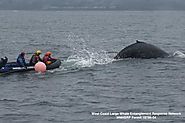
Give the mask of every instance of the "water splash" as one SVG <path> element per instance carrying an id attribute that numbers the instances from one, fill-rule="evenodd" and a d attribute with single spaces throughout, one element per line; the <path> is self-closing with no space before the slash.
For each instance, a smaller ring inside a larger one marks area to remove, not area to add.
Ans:
<path id="1" fill-rule="evenodd" d="M 75 54 L 74 54 L 69 57 L 68 58 L 66 62 L 71 63 L 73 63 L 74 66 L 79 67 L 91 67 L 95 65 L 99 65 L 111 63 L 113 60 L 114 59 L 110 58 L 107 52 L 102 50 L 98 51 L 96 51 L 93 49 L 83 48 L 85 49 L 79 50 L 81 51 L 76 51 Z"/>
<path id="2" fill-rule="evenodd" d="M 111 63 L 113 60 L 106 51 L 102 50 L 98 50 L 94 48 L 92 48 L 90 42 L 91 42 L 90 39 L 92 39 L 88 36 L 90 35 L 86 35 L 86 37 L 84 37 L 80 34 L 75 34 L 71 32 L 68 36 L 68 40 L 69 46 L 73 49 L 71 50 L 72 54 L 72 55 L 69 56 L 66 61 L 63 62 L 63 65 L 66 67 L 63 69 L 74 69 L 84 67 L 91 67 L 95 65 L 99 65 Z"/>
<path id="3" fill-rule="evenodd" d="M 185 58 L 185 54 L 179 51 L 177 51 L 173 53 L 173 57 L 181 58 Z"/>

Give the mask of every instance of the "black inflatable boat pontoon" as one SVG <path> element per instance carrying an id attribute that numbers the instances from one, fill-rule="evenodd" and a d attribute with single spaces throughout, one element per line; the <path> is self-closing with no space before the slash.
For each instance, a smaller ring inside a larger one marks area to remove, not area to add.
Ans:
<path id="1" fill-rule="evenodd" d="M 13 62 L 7 63 L 5 64 L 7 65 L 1 64 L 3 62 L 0 62 L 0 67 L 1 65 L 0 72 L 1 75 L 13 73 L 24 72 L 30 71 L 34 70 L 34 66 L 30 66 L 28 63 L 27 68 L 27 69 L 23 67 L 20 67 L 20 66 L 15 63 L 17 62 Z M 49 70 L 59 68 L 61 64 L 61 60 L 58 59 L 53 61 L 52 62 L 51 64 L 46 66 L 46 69 Z"/>

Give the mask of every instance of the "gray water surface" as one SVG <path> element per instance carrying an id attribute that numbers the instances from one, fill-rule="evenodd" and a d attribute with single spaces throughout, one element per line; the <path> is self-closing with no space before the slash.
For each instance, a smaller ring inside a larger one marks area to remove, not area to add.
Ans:
<path id="1" fill-rule="evenodd" d="M 63 60 L 60 68 L 42 74 L 33 72 L 17 74 L 13 74 L 6 76 L 0 76 L 0 122 L 5 123 L 99 123 L 142 123 L 146 122 L 175 123 L 185 123 L 185 100 L 184 96 L 185 92 L 185 58 L 146 59 L 128 59 L 116 61 L 112 58 L 117 54 L 112 52 L 117 52 L 126 46 L 135 42 L 135 40 L 141 40 L 156 45 L 172 55 L 176 51 L 185 52 L 185 11 L 0 11 L 0 51 L 2 57 L 7 56 L 10 61 L 14 61 L 19 53 L 23 51 L 27 53 L 26 58 L 28 61 L 34 51 L 38 49 L 42 50 L 43 54 L 47 51 L 52 51 L 53 56 Z M 113 116 L 92 116 L 91 112 L 180 112 L 181 116 L 160 116 L 153 120 L 132 120 L 117 119 Z"/>

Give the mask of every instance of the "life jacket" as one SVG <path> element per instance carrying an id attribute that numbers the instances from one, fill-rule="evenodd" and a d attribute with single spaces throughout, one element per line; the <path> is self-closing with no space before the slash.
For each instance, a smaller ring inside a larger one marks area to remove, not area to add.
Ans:
<path id="1" fill-rule="evenodd" d="M 41 56 L 36 55 L 35 53 L 34 56 L 33 54 L 30 60 L 30 65 L 35 65 L 37 62 L 42 61 L 40 57 Z"/>
<path id="2" fill-rule="evenodd" d="M 43 62 L 47 65 L 51 64 L 52 62 L 50 61 L 54 60 L 49 56 L 45 55 L 43 58 Z"/>

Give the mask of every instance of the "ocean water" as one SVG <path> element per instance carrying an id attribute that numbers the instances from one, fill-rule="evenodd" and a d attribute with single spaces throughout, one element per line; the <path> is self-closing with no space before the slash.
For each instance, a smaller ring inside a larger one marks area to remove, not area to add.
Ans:
<path id="1" fill-rule="evenodd" d="M 27 53 L 26 56 L 27 62 L 36 49 L 42 50 L 43 54 L 48 51 L 52 51 L 53 56 L 62 60 L 62 64 L 60 68 L 42 73 L 31 72 L 23 73 L 17 73 L 5 76 L 0 76 L 0 122 L 3 123 L 143 123 L 147 122 L 158 123 L 185 123 L 185 58 L 183 53 L 185 52 L 185 11 L 0 11 L 0 47 L 1 57 L 7 56 L 10 61 L 14 61 L 19 53 L 23 51 Z M 114 60 L 113 57 L 123 48 L 135 42 L 135 40 L 139 40 L 147 42 L 157 46 L 164 50 L 174 57 L 154 59 L 134 59 Z M 132 114 L 128 114 L 132 118 L 118 119 L 109 112 L 120 113 L 120 112 L 127 113 L 153 113 L 166 113 L 170 112 L 175 113 L 182 113 L 179 115 L 163 115 L 157 116 L 152 119 L 134 119 Z M 97 115 L 93 115 L 94 111 Z M 177 55 L 172 55 L 176 52 Z"/>

